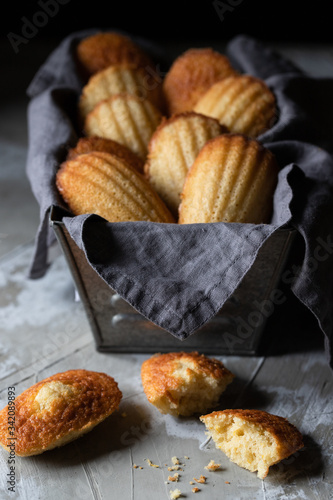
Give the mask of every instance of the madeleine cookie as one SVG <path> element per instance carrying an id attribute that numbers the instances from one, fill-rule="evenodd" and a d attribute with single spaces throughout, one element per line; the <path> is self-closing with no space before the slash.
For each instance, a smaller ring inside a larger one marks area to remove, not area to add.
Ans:
<path id="1" fill-rule="evenodd" d="M 89 136 L 93 135 L 108 138 L 116 141 L 126 146 L 140 157 L 145 159 L 149 141 L 152 135 L 162 118 L 161 112 L 147 99 L 143 100 L 136 96 L 128 94 L 117 94 L 101 102 L 87 115 L 84 126 L 85 134 Z"/>
<path id="2" fill-rule="evenodd" d="M 150 57 L 135 43 L 128 37 L 116 32 L 99 32 L 81 40 L 76 47 L 76 54 L 79 65 L 84 74 L 88 77 L 95 73 L 102 70 L 111 65 L 126 63 L 136 67 L 143 67 L 141 68 L 153 67 L 153 63 Z"/>
<path id="3" fill-rule="evenodd" d="M 204 423 L 217 448 L 221 449 L 231 461 L 244 468 L 257 473 L 258 477 L 262 479 L 266 477 L 269 471 L 269 467 L 288 457 L 304 446 L 301 433 L 290 423 L 284 418 L 259 410 L 237 410 L 216 411 L 210 414 L 201 416 L 200 420 Z"/>
<path id="4" fill-rule="evenodd" d="M 93 152 L 80 155 L 73 159 L 63 163 L 57 173 L 56 180 L 57 187 L 64 200 L 74 215 L 93 213 L 101 216 L 110 222 L 137 221 L 174 222 L 174 218 L 165 205 L 142 175 L 124 161 L 112 154 L 101 152 Z"/>
<path id="5" fill-rule="evenodd" d="M 148 400 L 152 404 L 163 414 L 171 414 L 177 416 L 189 416 L 196 413 L 201 413 L 209 408 L 213 408 L 218 402 L 227 385 L 232 382 L 234 376 L 219 360 L 201 355 L 196 352 L 189 353 L 181 352 L 173 353 L 157 354 L 143 362 L 141 370 L 141 376 L 143 388 Z"/>
<path id="6" fill-rule="evenodd" d="M 213 84 L 199 100 L 194 107 L 194 111 L 216 118 L 223 124 L 227 126 L 230 132 L 245 134 L 251 137 L 256 137 L 270 128 L 274 123 L 277 112 L 275 96 L 265 83 L 259 79 L 249 75 L 233 75 Z"/>
<path id="7" fill-rule="evenodd" d="M 224 134 L 208 141 L 199 153 L 187 175 L 181 197 L 182 201 L 179 210 L 179 223 L 230 222 L 250 223 L 257 224 L 270 222 L 273 206 L 273 196 L 277 183 L 279 168 L 274 155 L 256 140 L 237 134 Z"/>
<path id="8" fill-rule="evenodd" d="M 167 107 L 169 114 L 179 113 L 193 109 L 199 98 L 210 88 L 212 84 L 232 74 L 237 74 L 236 70 L 232 67 L 228 58 L 224 55 L 210 48 L 193 48 L 186 51 L 175 59 L 164 79 L 163 84 L 163 90 Z"/>
<path id="9" fill-rule="evenodd" d="M 178 207 L 180 203 L 180 196 L 187 173 L 200 150 L 208 140 L 221 134 L 227 132 L 226 128 L 220 125 L 218 121 L 212 118 L 192 112 L 188 112 L 174 115 L 168 119 L 164 118 L 153 134 L 148 145 L 148 158 L 145 164 L 144 169 L 145 174 L 151 184 L 175 216 L 178 216 Z"/>
<path id="10" fill-rule="evenodd" d="M 40 454 L 47 450 L 62 446 L 88 432 L 105 419 L 118 408 L 122 394 L 113 378 L 103 373 L 78 369 L 56 374 L 41 381 L 26 390 L 15 399 L 15 415 L 14 436 L 8 435 L 8 405 L 0 413 L 0 443 L 8 452 L 11 440 L 15 443 L 15 453 L 19 456 L 28 456 Z"/>
<path id="11" fill-rule="evenodd" d="M 157 108 L 162 109 L 161 90 L 161 80 L 148 74 L 145 69 L 123 64 L 109 66 L 103 70 L 91 76 L 88 82 L 83 88 L 79 101 L 79 113 L 82 120 L 99 102 L 117 94 L 125 93 L 138 96 L 141 99 L 149 99 Z"/>
<path id="12" fill-rule="evenodd" d="M 68 151 L 66 160 L 71 160 L 77 157 L 78 155 L 96 151 L 109 153 L 114 155 L 136 169 L 141 173 L 143 173 L 144 161 L 124 145 L 112 140 L 96 136 L 91 136 L 87 137 L 80 137 L 76 145 Z"/>

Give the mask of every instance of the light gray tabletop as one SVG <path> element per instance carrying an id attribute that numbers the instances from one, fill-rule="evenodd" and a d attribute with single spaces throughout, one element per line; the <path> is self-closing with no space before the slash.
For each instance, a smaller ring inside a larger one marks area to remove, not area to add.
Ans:
<path id="1" fill-rule="evenodd" d="M 196 418 L 182 419 L 161 415 L 147 400 L 143 392 L 140 377 L 141 364 L 149 355 L 98 353 L 82 305 L 76 300 L 71 276 L 61 253 L 55 247 L 52 264 L 46 276 L 36 281 L 27 279 L 27 272 L 32 256 L 39 215 L 38 206 L 31 193 L 24 169 L 27 148 L 26 98 L 14 95 L 2 105 L 0 117 L 0 332 L 0 407 L 7 405 L 8 387 L 14 386 L 17 395 L 36 382 L 55 373 L 75 368 L 103 371 L 116 378 L 123 395 L 119 410 L 87 435 L 64 447 L 30 458 L 15 458 L 15 493 L 8 490 L 8 453 L 0 449 L 0 499 L 45 500 L 78 498 L 84 500 L 118 499 L 153 500 L 170 498 L 170 491 L 179 488 L 183 498 L 216 499 L 333 499 L 333 460 L 332 439 L 333 407 L 333 378 L 324 355 L 322 338 L 316 345 L 305 346 L 302 350 L 248 357 L 218 356 L 236 376 L 221 401 L 221 408 L 259 408 L 287 418 L 303 433 L 305 448 L 273 467 L 265 480 L 258 479 L 256 475 L 232 463 L 206 439 L 204 426 Z M 333 47 L 311 47 L 275 46 L 315 76 L 333 76 Z M 179 483 L 167 481 L 174 456 L 179 458 L 181 465 Z M 200 491 L 193 494 L 191 482 L 202 475 L 207 477 L 206 484 L 196 484 Z M 204 468 L 211 459 L 221 464 L 220 470 L 211 473 Z M 149 466 L 150 460 L 159 467 Z M 173 48 L 178 52 L 183 46 Z"/>

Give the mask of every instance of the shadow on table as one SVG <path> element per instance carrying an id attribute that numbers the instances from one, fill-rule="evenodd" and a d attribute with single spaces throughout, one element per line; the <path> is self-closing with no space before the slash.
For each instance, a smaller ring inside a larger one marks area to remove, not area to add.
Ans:
<path id="1" fill-rule="evenodd" d="M 121 406 L 121 410 L 117 411 L 85 435 L 74 441 L 62 447 L 47 451 L 41 455 L 32 457 L 33 460 L 40 461 L 42 465 L 48 464 L 63 468 L 72 467 L 102 458 L 110 462 L 110 468 L 121 460 L 125 460 L 128 466 L 128 456 L 120 452 L 127 448 L 133 448 L 150 436 L 153 430 L 153 418 L 147 409 L 143 404 L 127 404 L 125 400 Z"/>
<path id="2" fill-rule="evenodd" d="M 320 481 L 324 468 L 324 464 L 320 446 L 308 434 L 303 436 L 304 447 L 286 459 L 275 465 L 270 468 L 270 472 L 265 481 L 269 482 L 270 484 L 283 485 L 284 491 L 287 492 L 288 483 L 293 489 L 295 486 L 294 480 L 297 476 L 298 483 L 303 478 L 311 478 L 313 482 L 317 477 Z M 303 483 L 307 485 L 307 481 Z"/>

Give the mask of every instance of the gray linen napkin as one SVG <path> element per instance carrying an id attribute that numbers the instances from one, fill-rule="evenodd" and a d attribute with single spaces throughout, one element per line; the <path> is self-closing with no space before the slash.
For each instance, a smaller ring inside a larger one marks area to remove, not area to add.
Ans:
<path id="1" fill-rule="evenodd" d="M 278 229 L 286 226 L 295 228 L 304 241 L 304 253 L 301 257 L 301 264 L 290 281 L 291 290 L 316 318 L 325 338 L 327 357 L 332 364 L 333 299 L 333 195 L 332 104 L 328 105 L 333 91 L 333 80 L 310 77 L 258 41 L 245 35 L 236 36 L 227 46 L 227 53 L 235 66 L 242 71 L 264 79 L 277 97 L 279 113 L 275 125 L 258 139 L 275 154 L 281 168 L 274 200 L 274 211 L 271 223 L 266 225 L 227 223 L 181 225 L 139 222 L 110 223 L 98 216 L 91 214 L 73 217 L 67 210 L 55 188 L 54 179 L 59 164 L 81 134 L 76 122 L 77 99 L 83 84 L 77 72 L 73 50 L 78 40 L 97 30 L 90 30 L 72 34 L 66 38 L 43 65 L 29 87 L 28 94 L 31 98 L 28 111 L 29 144 L 27 170 L 32 189 L 40 205 L 40 227 L 37 234 L 35 252 L 29 276 L 36 279 L 46 273 L 48 248 L 53 236 L 48 223 L 48 216 L 51 205 L 63 208 L 63 221 L 72 237 L 84 251 L 90 264 L 109 285 L 143 315 L 178 338 L 184 339 L 213 317 L 235 290 L 254 262 L 257 254 L 264 242 Z M 134 37 L 135 41 L 149 52 L 157 63 L 170 64 L 162 49 L 151 43 Z M 163 65 L 158 67 L 158 71 L 163 71 Z"/>

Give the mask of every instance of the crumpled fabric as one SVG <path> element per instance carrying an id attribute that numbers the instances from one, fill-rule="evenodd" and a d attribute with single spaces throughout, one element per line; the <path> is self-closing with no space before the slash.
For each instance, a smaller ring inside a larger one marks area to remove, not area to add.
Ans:
<path id="1" fill-rule="evenodd" d="M 286 227 L 295 229 L 305 245 L 298 272 L 290 284 L 293 295 L 314 315 L 323 334 L 328 361 L 332 366 L 333 288 L 332 284 L 333 274 L 333 145 L 332 141 L 333 119 L 333 80 L 329 78 L 316 78 L 306 74 L 289 61 L 259 41 L 246 35 L 238 35 L 227 44 L 226 53 L 234 66 L 240 71 L 263 79 L 277 97 L 278 113 L 274 126 L 257 138 L 274 153 L 281 168 L 274 198 L 274 210 L 270 224 L 217 223 L 180 225 L 145 222 L 110 223 L 95 214 L 73 216 L 67 210 L 55 187 L 55 174 L 69 147 L 73 146 L 82 132 L 78 129 L 76 121 L 77 100 L 83 84 L 77 70 L 74 54 L 76 42 L 98 30 L 88 30 L 72 34 L 64 39 L 39 70 L 28 89 L 30 100 L 28 111 L 29 145 L 26 169 L 32 190 L 40 206 L 40 226 L 37 232 L 35 250 L 29 275 L 31 279 L 45 275 L 48 268 L 48 250 L 54 236 L 49 224 L 49 210 L 54 205 L 63 210 L 63 221 L 72 238 L 85 253 L 88 261 L 105 282 L 144 316 L 182 341 L 211 319 L 233 293 L 253 264 L 262 245 L 277 229 Z M 166 50 L 149 41 L 133 37 L 155 60 L 159 72 L 171 65 Z"/>

